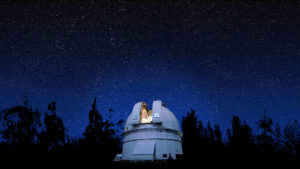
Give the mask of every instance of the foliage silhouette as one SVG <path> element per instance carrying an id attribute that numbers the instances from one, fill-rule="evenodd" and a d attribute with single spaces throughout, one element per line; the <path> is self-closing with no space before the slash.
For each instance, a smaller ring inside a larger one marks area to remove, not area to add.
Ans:
<path id="1" fill-rule="evenodd" d="M 43 151 L 60 151 L 65 144 L 66 138 L 67 138 L 66 129 L 61 118 L 57 116 L 56 111 L 56 102 L 50 102 L 48 106 L 48 111 L 49 109 L 50 113 L 46 113 L 44 120 L 45 128 L 39 135 L 39 142 L 40 150 Z"/>
<path id="2" fill-rule="evenodd" d="M 208 120 L 207 125 L 208 126 L 204 126 L 202 121 L 197 119 L 199 118 L 195 115 L 196 111 L 192 108 L 191 111 L 186 114 L 187 115 L 182 118 L 182 123 L 181 123 L 183 134 L 182 143 L 183 141 L 183 151 L 185 159 L 191 159 L 195 160 L 200 157 L 202 159 L 206 158 L 206 159 L 222 155 L 224 151 L 224 147 L 222 143 L 222 138 L 220 127 L 217 123 L 214 129 L 212 127 L 210 122 Z M 200 152 L 198 154 L 194 153 L 196 152 Z"/>
<path id="3" fill-rule="evenodd" d="M 187 162 L 191 164 L 196 164 L 200 161 L 203 164 L 213 165 L 217 161 L 224 161 L 233 164 L 243 161 L 250 162 L 262 162 L 268 165 L 282 163 L 296 164 L 299 160 L 300 152 L 300 136 L 299 125 L 297 121 L 290 122 L 282 128 L 277 122 L 273 127 L 273 120 L 266 116 L 266 112 L 261 120 L 258 121 L 257 126 L 259 133 L 255 134 L 249 124 L 242 120 L 237 116 L 233 116 L 230 128 L 226 129 L 227 138 L 222 137 L 222 127 L 218 124 L 213 124 L 207 120 L 204 124 L 197 116 L 196 110 L 192 109 L 182 117 L 181 125 L 183 134 L 182 140 L 184 156 L 176 161 L 170 161 L 150 163 L 117 163 L 112 165 L 134 168 L 139 166 L 160 168 L 184 166 Z M 56 102 L 49 103 L 48 108 L 48 112 L 45 113 L 43 121 L 41 123 L 41 113 L 37 110 L 33 112 L 27 99 L 23 99 L 24 105 L 12 107 L 1 111 L 0 116 L 1 127 L 0 130 L 1 137 L 0 152 L 71 152 L 80 153 L 86 155 L 76 157 L 74 154 L 69 157 L 76 159 L 85 159 L 90 162 L 87 164 L 106 163 L 110 163 L 117 153 L 121 153 L 121 132 L 119 131 L 123 126 L 124 120 L 115 121 L 114 113 L 113 109 L 109 109 L 107 115 L 107 119 L 104 119 L 97 109 L 96 99 L 94 99 L 88 116 L 89 122 L 81 138 L 69 138 L 62 119 L 56 114 Z M 54 160 L 58 159 L 56 154 Z M 73 163 L 76 161 L 72 160 L 69 162 Z"/>
<path id="4" fill-rule="evenodd" d="M 116 154 L 120 150 L 121 142 L 121 141 L 117 134 L 117 132 L 113 127 L 117 124 L 111 123 L 111 122 L 107 120 L 103 120 L 102 116 L 97 109 L 96 104 L 96 100 L 95 98 L 92 104 L 92 108 L 89 113 L 89 123 L 83 135 L 83 139 L 81 139 L 79 143 L 81 152 L 86 152 L 99 153 L 99 158 L 100 158 L 104 161 L 112 161 L 112 160 Z M 110 113 L 112 113 L 112 109 L 109 109 Z M 119 123 L 121 123 L 120 120 Z"/>
<path id="5" fill-rule="evenodd" d="M 36 146 L 38 133 L 38 129 L 41 125 L 40 121 L 40 117 L 41 113 L 37 110 L 32 112 L 32 108 L 30 108 L 25 105 L 23 106 L 15 106 L 9 109 L 5 110 L 2 111 L 1 115 L 2 123 L 2 127 L 0 132 L 2 136 L 2 137 L 10 148 L 7 148 L 12 151 L 21 152 L 29 152 L 34 151 L 36 150 Z"/>
<path id="6" fill-rule="evenodd" d="M 252 153 L 254 146 L 254 139 L 252 134 L 252 130 L 248 124 L 246 124 L 246 122 L 241 123 L 241 121 L 239 117 L 237 116 L 233 116 L 232 125 L 231 131 L 230 129 L 227 129 L 227 135 L 229 142 L 229 148 L 232 154 L 240 154 L 247 155 L 251 153 Z"/>
<path id="7" fill-rule="evenodd" d="M 273 135 L 273 128 L 272 130 L 273 121 L 272 119 L 267 117 L 266 112 L 265 110 L 264 113 L 263 119 L 261 119 L 258 123 L 259 129 L 263 130 L 262 131 L 262 133 L 258 135 L 257 136 L 257 144 L 259 148 L 262 153 L 268 153 L 266 154 L 272 153 L 274 153 L 270 151 L 274 151 L 274 147 L 272 147 L 274 142 Z"/>

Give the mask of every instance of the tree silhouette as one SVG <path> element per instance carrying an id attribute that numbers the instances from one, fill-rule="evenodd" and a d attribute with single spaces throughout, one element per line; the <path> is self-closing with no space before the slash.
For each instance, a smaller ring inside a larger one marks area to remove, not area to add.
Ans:
<path id="1" fill-rule="evenodd" d="M 207 130 L 203 124 L 204 123 L 200 120 L 199 119 L 197 126 L 197 131 L 196 129 L 197 137 L 202 137 L 202 138 L 207 136 Z"/>
<path id="2" fill-rule="evenodd" d="M 285 147 L 285 151 L 286 150 L 288 154 L 293 155 L 300 155 L 299 146 L 300 141 L 299 126 L 297 120 L 293 120 L 295 121 L 292 123 L 289 122 L 284 128 Z"/>
<path id="3" fill-rule="evenodd" d="M 208 138 L 212 140 L 212 141 L 215 140 L 215 134 L 210 122 L 208 120 L 207 125 L 207 134 Z"/>
<path id="4" fill-rule="evenodd" d="M 32 112 L 32 108 L 28 108 L 27 106 L 16 106 L 9 109 L 3 111 L 2 114 L 3 114 L 2 119 L 3 126 L 1 130 L 1 134 L 3 139 L 8 143 L 8 145 L 12 147 L 12 151 L 24 151 L 28 152 L 31 151 L 35 151 L 38 131 L 38 126 L 39 128 L 41 124 L 40 121 L 40 112 L 37 110 Z"/>
<path id="5" fill-rule="evenodd" d="M 260 129 L 262 130 L 262 133 L 257 136 L 257 143 L 260 149 L 263 153 L 272 153 L 270 152 L 274 150 L 274 147 L 272 147 L 274 142 L 273 135 L 272 124 L 273 126 L 273 121 L 272 119 L 267 117 L 266 115 L 266 111 L 264 111 L 264 115 L 263 119 L 258 122 L 259 128 Z"/>
<path id="6" fill-rule="evenodd" d="M 241 121 L 239 117 L 237 116 L 233 116 L 232 125 L 231 131 L 230 129 L 227 129 L 227 136 L 229 141 L 229 145 L 232 152 L 232 153 L 237 154 L 241 154 L 248 155 L 251 151 L 254 145 L 253 135 L 252 134 L 252 130 L 249 125 L 244 122 L 241 125 Z"/>
<path id="7" fill-rule="evenodd" d="M 222 133 L 220 127 L 220 125 L 219 124 L 215 124 L 214 129 L 215 141 L 216 139 L 217 143 L 220 143 L 218 144 L 222 143 Z"/>
<path id="8" fill-rule="evenodd" d="M 48 109 L 50 112 L 51 113 L 46 113 L 44 120 L 45 128 L 40 134 L 39 139 L 40 137 L 40 148 L 45 151 L 59 151 L 64 145 L 66 137 L 66 129 L 61 118 L 57 116 L 56 111 L 56 102 L 52 102 L 48 104 Z"/>
<path id="9" fill-rule="evenodd" d="M 277 155 L 282 155 L 283 151 L 285 151 L 284 144 L 284 140 L 280 125 L 281 124 L 277 123 L 275 125 L 274 140 L 274 144 L 275 150 Z"/>
<path id="10" fill-rule="evenodd" d="M 187 158 L 193 158 L 191 157 L 193 153 L 192 152 L 196 149 L 198 148 L 197 143 L 198 139 L 199 140 L 197 136 L 201 135 L 199 134 L 201 133 L 197 131 L 202 131 L 203 127 L 202 122 L 201 125 L 198 125 L 198 119 L 195 115 L 195 110 L 191 108 L 190 112 L 187 112 L 187 115 L 182 118 L 182 130 L 184 134 L 182 139 L 183 145 L 183 153 L 186 154 Z M 202 133 L 201 134 L 202 136 Z"/>
<path id="11" fill-rule="evenodd" d="M 99 158 L 102 158 L 104 162 L 105 161 L 112 161 L 112 160 L 119 149 L 120 143 L 120 138 L 116 136 L 116 131 L 112 128 L 115 124 L 108 121 L 108 120 L 104 121 L 96 106 L 96 100 L 95 98 L 92 104 L 92 108 L 89 113 L 89 123 L 84 133 L 84 137 L 80 142 L 80 146 L 82 151 L 85 152 L 90 152 L 99 153 Z"/>
<path id="12" fill-rule="evenodd" d="M 182 118 L 182 123 L 181 123 L 183 134 L 183 152 L 185 157 L 189 159 L 192 159 L 197 160 L 197 158 L 201 158 L 205 159 L 214 158 L 221 155 L 223 150 L 222 136 L 219 124 L 215 124 L 214 129 L 209 121 L 208 120 L 206 128 L 205 126 L 204 126 L 202 121 L 197 118 L 195 114 L 196 111 L 194 109 L 190 109 L 192 110 L 186 114 L 187 115 Z M 198 152 L 197 156 L 194 152 Z"/>

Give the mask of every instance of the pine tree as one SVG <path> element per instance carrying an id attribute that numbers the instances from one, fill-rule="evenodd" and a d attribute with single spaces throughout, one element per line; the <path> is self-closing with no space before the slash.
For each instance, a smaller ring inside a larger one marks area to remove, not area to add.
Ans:
<path id="1" fill-rule="evenodd" d="M 183 139 L 183 151 L 186 157 L 187 156 L 189 158 L 193 158 L 193 156 L 192 155 L 195 150 L 199 149 L 199 136 L 200 132 L 197 131 L 202 131 L 203 127 L 203 125 L 198 125 L 198 119 L 195 114 L 196 111 L 193 109 L 192 108 L 190 112 L 187 112 L 187 115 L 182 118 L 181 127 L 182 125 L 183 136 L 182 141 Z M 200 124 L 202 124 L 201 122 Z"/>
<path id="2" fill-rule="evenodd" d="M 245 121 L 242 124 L 240 118 L 237 116 L 233 116 L 232 125 L 232 129 L 227 129 L 227 135 L 229 142 L 229 146 L 232 152 L 236 154 L 241 153 L 246 154 L 253 150 L 252 149 L 254 145 L 253 137 L 252 133 L 252 129 L 250 127 Z"/>
<path id="3" fill-rule="evenodd" d="M 274 135 L 275 137 L 275 141 L 276 153 L 279 154 L 284 150 L 284 145 L 283 136 L 281 130 L 280 124 L 277 122 L 275 125 L 275 131 Z"/>
<path id="4" fill-rule="evenodd" d="M 200 120 L 199 119 L 197 126 L 197 137 L 206 137 L 205 127 L 204 126 L 202 121 Z"/>
<path id="5" fill-rule="evenodd" d="M 216 139 L 217 143 L 221 143 L 222 141 L 222 133 L 220 129 L 220 125 L 219 124 L 215 124 L 214 129 L 215 141 Z"/>
<path id="6" fill-rule="evenodd" d="M 214 131 L 212 127 L 210 122 L 208 120 L 207 125 L 208 138 L 212 141 L 216 140 L 215 139 Z"/>
<path id="7" fill-rule="evenodd" d="M 40 136 L 40 144 L 41 148 L 45 151 L 58 151 L 64 146 L 65 140 L 67 136 L 66 131 L 66 129 L 61 118 L 57 116 L 56 111 L 56 102 L 52 102 L 48 104 L 48 109 L 50 112 L 51 113 L 46 113 L 44 120 L 45 128 L 41 133 Z"/>
<path id="8" fill-rule="evenodd" d="M 299 150 L 297 153 L 297 149 L 299 145 L 300 139 L 299 130 L 299 126 L 297 120 L 293 120 L 295 121 L 293 123 L 289 122 L 284 128 L 285 147 L 286 152 L 291 155 L 295 155 L 299 153 Z"/>
<path id="9" fill-rule="evenodd" d="M 257 136 L 257 143 L 260 148 L 262 152 L 267 153 L 273 153 L 270 151 L 273 151 L 273 146 L 274 140 L 273 135 L 272 124 L 273 126 L 273 121 L 272 119 L 267 117 L 266 115 L 266 111 L 264 111 L 264 115 L 263 119 L 258 122 L 259 129 L 263 130 L 262 131 L 262 133 Z"/>
<path id="10" fill-rule="evenodd" d="M 96 100 L 95 98 L 92 104 L 92 108 L 89 113 L 89 123 L 84 133 L 84 137 L 80 142 L 80 146 L 82 151 L 87 152 L 92 152 L 99 153 L 100 158 L 104 160 L 111 161 L 119 150 L 121 142 L 119 137 L 116 134 L 118 133 L 113 128 L 113 127 L 118 124 L 111 123 L 108 119 L 104 121 L 96 106 Z M 108 111 L 112 114 L 112 109 Z M 123 121 L 119 121 L 120 124 Z"/>

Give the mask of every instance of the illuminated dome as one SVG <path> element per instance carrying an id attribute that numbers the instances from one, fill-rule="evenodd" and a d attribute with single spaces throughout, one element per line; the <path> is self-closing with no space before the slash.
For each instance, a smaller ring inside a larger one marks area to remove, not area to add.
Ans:
<path id="1" fill-rule="evenodd" d="M 167 108 L 165 104 L 160 101 L 154 101 L 153 103 L 152 110 L 149 110 L 146 103 L 142 102 L 136 103 L 133 108 L 132 112 L 127 119 L 125 124 L 124 133 L 122 156 L 122 160 L 162 160 L 171 158 L 176 159 L 176 156 L 182 154 L 181 134 L 178 121 L 172 112 Z"/>

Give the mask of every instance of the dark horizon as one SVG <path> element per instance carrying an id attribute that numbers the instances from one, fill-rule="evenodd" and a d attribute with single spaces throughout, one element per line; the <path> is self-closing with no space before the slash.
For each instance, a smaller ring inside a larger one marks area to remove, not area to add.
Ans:
<path id="1" fill-rule="evenodd" d="M 219 123 L 223 130 L 230 126 L 232 116 L 237 115 L 257 130 L 256 124 L 263 116 L 264 111 L 282 126 L 295 119 L 300 121 L 300 40 L 299 3 L 275 1 L 269 2 L 243 2 L 237 3 L 208 1 L 196 2 L 161 3 L 157 2 L 111 2 L 77 1 L 73 3 L 67 2 L 0 2 L 0 110 L 19 104 L 26 94 L 30 105 L 42 112 L 47 111 L 48 102 L 56 101 L 58 115 L 62 118 L 71 137 L 81 137 L 88 123 L 88 115 L 93 99 L 97 97 L 99 113 L 106 114 L 110 108 L 114 110 L 116 119 L 126 119 L 136 102 L 145 101 L 151 108 L 153 100 L 163 100 L 180 121 L 191 108 L 196 109 L 197 115 L 204 122 L 209 121 L 214 124 Z"/>

